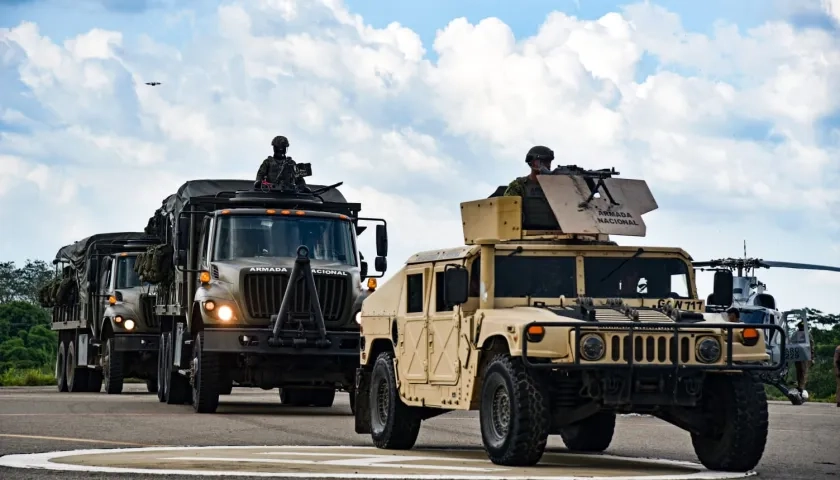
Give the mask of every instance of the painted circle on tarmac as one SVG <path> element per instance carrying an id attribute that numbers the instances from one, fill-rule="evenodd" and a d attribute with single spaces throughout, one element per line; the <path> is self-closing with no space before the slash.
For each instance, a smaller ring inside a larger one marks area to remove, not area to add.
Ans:
<path id="1" fill-rule="evenodd" d="M 508 467 L 492 464 L 481 449 L 442 449 L 420 448 L 404 451 L 381 450 L 373 447 L 342 446 L 214 446 L 210 447 L 159 447 L 83 450 L 26 454 L 14 454 L 0 457 L 0 466 L 61 471 L 206 476 L 240 476 L 286 478 L 422 479 L 506 480 L 513 479 L 568 480 L 584 478 L 595 480 L 721 479 L 750 477 L 756 472 L 737 473 L 710 471 L 696 463 L 670 460 L 632 458 L 601 454 L 580 454 L 547 452 L 535 467 Z"/>

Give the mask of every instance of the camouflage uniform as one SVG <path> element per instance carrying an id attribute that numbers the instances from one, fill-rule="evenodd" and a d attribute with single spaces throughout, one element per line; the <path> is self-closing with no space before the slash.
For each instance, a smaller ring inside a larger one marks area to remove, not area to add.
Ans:
<path id="1" fill-rule="evenodd" d="M 285 168 L 293 168 L 295 163 L 292 157 L 286 156 L 286 151 L 289 146 L 288 139 L 284 136 L 278 136 L 273 139 L 271 144 L 274 150 L 274 155 L 266 158 L 259 167 L 256 177 L 256 182 L 266 181 L 276 185 L 280 180 Z M 295 186 L 299 188 L 307 186 L 305 182 L 302 178 L 295 178 Z M 288 178 L 293 176 L 288 174 L 284 175 Z"/>
<path id="2" fill-rule="evenodd" d="M 529 196 L 542 196 L 543 194 L 542 190 L 538 182 L 530 180 L 528 176 L 524 176 L 515 179 L 509 184 L 503 195 L 506 196 L 518 196 L 522 197 Z"/>

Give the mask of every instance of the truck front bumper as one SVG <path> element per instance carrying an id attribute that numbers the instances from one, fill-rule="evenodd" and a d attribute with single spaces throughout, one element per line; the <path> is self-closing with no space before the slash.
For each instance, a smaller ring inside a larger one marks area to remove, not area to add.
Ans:
<path id="1" fill-rule="evenodd" d="M 317 346 L 316 342 L 321 338 L 318 332 L 305 332 L 301 334 L 291 334 L 283 332 L 279 338 L 285 341 L 279 346 L 270 345 L 269 340 L 272 336 L 272 331 L 267 328 L 262 329 L 248 328 L 205 328 L 203 350 L 208 352 L 227 353 L 246 353 L 272 355 L 285 355 L 336 356 L 359 357 L 360 332 L 327 331 L 328 346 Z"/>
<path id="2" fill-rule="evenodd" d="M 114 334 L 115 346 L 115 351 L 120 352 L 145 352 L 158 351 L 159 347 L 159 336 L 155 334 Z"/>

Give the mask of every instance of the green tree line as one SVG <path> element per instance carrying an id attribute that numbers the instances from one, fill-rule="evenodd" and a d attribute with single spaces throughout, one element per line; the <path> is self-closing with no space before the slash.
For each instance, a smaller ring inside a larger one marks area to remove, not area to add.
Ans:
<path id="1" fill-rule="evenodd" d="M 50 328 L 50 312 L 39 305 L 37 295 L 39 288 L 54 277 L 54 270 L 46 262 L 39 260 L 28 260 L 20 268 L 13 262 L 0 262 L 0 384 L 6 385 L 12 383 L 16 373 L 32 378 L 41 379 L 40 383 L 44 383 L 42 372 L 52 372 L 57 346 L 57 333 Z"/>
<path id="2" fill-rule="evenodd" d="M 52 372 L 57 346 L 57 332 L 50 330 L 50 312 L 38 304 L 38 292 L 40 287 L 54 278 L 54 269 L 42 260 L 28 260 L 19 268 L 14 262 L 0 262 L 0 384 L 8 384 L 9 372 L 24 372 L 29 370 L 29 376 L 35 375 L 31 371 Z M 840 314 L 831 314 L 805 307 L 815 342 L 815 364 L 810 370 L 807 388 L 813 399 L 832 400 L 836 388 L 832 363 L 835 346 L 840 345 Z M 795 381 L 795 371 L 792 367 L 788 382 L 793 385 Z M 779 399 L 773 391 L 767 392 Z"/>

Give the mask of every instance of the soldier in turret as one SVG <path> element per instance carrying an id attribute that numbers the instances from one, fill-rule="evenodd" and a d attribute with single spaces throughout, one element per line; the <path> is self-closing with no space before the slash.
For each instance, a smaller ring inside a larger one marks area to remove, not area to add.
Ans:
<path id="1" fill-rule="evenodd" d="M 293 188 L 299 190 L 305 189 L 306 184 L 302 177 L 295 175 L 295 162 L 291 157 L 286 155 L 287 149 L 289 145 L 288 139 L 284 136 L 276 136 L 271 143 L 274 154 L 266 158 L 259 167 L 256 177 L 257 184 L 265 182 L 280 188 Z M 285 185 L 290 182 L 292 185 Z"/>
<path id="2" fill-rule="evenodd" d="M 525 162 L 530 166 L 531 170 L 529 175 L 517 178 L 510 183 L 504 193 L 504 196 L 542 196 L 543 192 L 536 178 L 537 174 L 548 173 L 551 169 L 551 163 L 554 159 L 553 151 L 549 148 L 544 146 L 534 146 L 526 154 Z"/>

